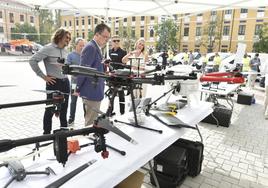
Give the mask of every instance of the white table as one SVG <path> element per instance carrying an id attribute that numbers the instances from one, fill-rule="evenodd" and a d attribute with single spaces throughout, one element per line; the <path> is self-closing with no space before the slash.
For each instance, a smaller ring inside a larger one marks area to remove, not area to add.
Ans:
<path id="1" fill-rule="evenodd" d="M 212 100 L 215 100 L 214 103 L 218 103 L 217 99 L 218 99 L 219 96 L 224 96 L 228 104 L 230 105 L 231 109 L 233 109 L 234 104 L 230 96 L 231 94 L 239 88 L 241 84 L 229 84 L 225 82 L 220 82 L 217 87 L 214 85 L 213 85 L 209 87 L 205 87 L 200 84 L 199 89 L 199 90 L 201 93 L 201 100 L 202 98 L 203 93 L 208 94 L 211 98 L 212 96 Z"/>
<path id="2" fill-rule="evenodd" d="M 171 128 L 163 125 L 152 117 L 147 117 L 144 126 L 163 130 L 163 134 L 161 134 L 143 129 L 136 128 L 122 124 L 118 124 L 119 128 L 138 142 L 138 144 L 134 145 L 119 137 L 113 133 L 108 133 L 106 136 L 106 143 L 122 150 L 126 151 L 126 156 L 122 156 L 114 151 L 107 149 L 110 151 L 110 155 L 108 159 L 102 159 L 99 153 L 95 153 L 93 150 L 93 146 L 84 148 L 76 154 L 71 154 L 64 169 L 62 165 L 55 161 L 48 161 L 47 158 L 54 158 L 52 152 L 52 148 L 42 153 L 40 158 L 33 162 L 32 160 L 28 159 L 21 161 L 25 166 L 26 170 L 30 171 L 43 170 L 49 166 L 55 171 L 57 175 L 29 175 L 21 182 L 14 181 L 9 187 L 10 188 L 18 187 L 22 188 L 43 187 L 47 185 L 92 159 L 97 159 L 97 162 L 90 166 L 79 174 L 65 183 L 62 187 L 79 187 L 102 188 L 108 188 L 116 185 L 128 176 L 141 167 L 158 154 L 182 136 L 186 130 L 185 128 Z M 178 116 L 181 120 L 190 125 L 195 125 L 212 112 L 213 103 L 201 102 L 201 104 L 194 106 L 188 106 L 178 111 Z M 0 170 L 0 185 L 4 185 L 9 180 L 9 171 L 3 166 Z M 84 138 L 80 143 L 85 142 Z"/>

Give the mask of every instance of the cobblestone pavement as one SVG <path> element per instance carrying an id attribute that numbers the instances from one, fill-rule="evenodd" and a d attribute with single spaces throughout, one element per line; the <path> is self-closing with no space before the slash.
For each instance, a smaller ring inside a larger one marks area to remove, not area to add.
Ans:
<path id="1" fill-rule="evenodd" d="M 180 187 L 183 188 L 210 188 L 214 187 L 227 188 L 240 188 L 244 187 L 261 188 L 268 187 L 268 120 L 264 120 L 264 109 L 263 105 L 264 95 L 264 91 L 258 88 L 249 92 L 254 92 L 256 99 L 256 104 L 249 106 L 235 103 L 231 124 L 229 128 L 221 127 L 217 127 L 214 125 L 204 123 L 200 123 L 200 130 L 204 140 L 205 149 L 204 152 L 204 159 L 201 174 L 194 178 L 188 177 Z M 38 77 L 33 72 L 30 67 L 24 59 L 20 60 L 13 57 L 0 57 L 0 85 L 17 85 L 14 87 L 0 87 L 0 104 L 10 103 L 34 100 L 41 100 L 45 99 L 45 93 L 37 92 L 31 90 L 45 88 L 45 83 Z M 4 109 L 0 109 L 0 139 L 16 139 L 40 135 L 42 134 L 42 121 L 45 105 L 32 106 Z M 83 127 L 83 113 L 81 100 L 78 100 L 77 115 L 74 127 Z M 192 140 L 201 140 L 195 130 L 189 130 L 183 137 Z M 153 187 L 149 184 L 149 175 L 147 174 L 144 181 L 143 188 Z M 53 118 L 53 129 L 59 128 L 59 119 Z M 102 104 L 101 110 L 105 111 L 107 104 L 107 98 Z M 115 109 L 118 109 L 118 102 L 116 98 L 115 105 Z M 237 100 L 234 96 L 233 101 Z"/>

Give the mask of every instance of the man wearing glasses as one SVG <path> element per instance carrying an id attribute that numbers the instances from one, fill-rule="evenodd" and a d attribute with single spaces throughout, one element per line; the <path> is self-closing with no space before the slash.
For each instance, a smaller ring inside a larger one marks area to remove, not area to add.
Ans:
<path id="1" fill-rule="evenodd" d="M 91 77 L 79 75 L 77 78 L 77 85 L 76 90 L 82 98 L 85 106 L 86 111 L 85 116 L 85 126 L 91 125 L 98 115 L 94 109 L 100 109 L 101 102 L 104 97 L 104 79 L 100 78 L 96 79 Z M 106 24 L 102 23 L 97 25 L 94 31 L 94 35 L 93 39 L 83 49 L 81 54 L 80 65 L 89 67 L 94 68 L 100 72 L 104 72 L 104 66 L 102 62 L 102 54 L 101 50 L 106 44 L 109 40 L 111 30 Z"/>
<path id="2" fill-rule="evenodd" d="M 63 63 L 67 56 L 69 52 L 64 48 L 68 46 L 71 39 L 71 35 L 70 32 L 60 27 L 54 34 L 52 38 L 52 42 L 44 47 L 34 55 L 29 60 L 30 65 L 34 72 L 46 82 L 46 90 L 56 90 L 60 91 L 64 93 L 70 93 L 70 88 L 69 81 L 67 75 L 62 74 L 62 67 L 59 63 Z M 43 130 L 44 130 L 43 134 L 50 134 L 52 127 L 52 118 L 55 113 L 55 107 L 47 107 L 45 111 L 43 119 Z M 58 110 L 60 122 L 60 127 L 67 127 L 67 117 L 68 100 L 69 96 L 64 94 L 64 101 Z M 46 70 L 46 74 L 41 70 L 38 63 L 43 61 Z M 53 97 L 52 94 L 47 94 L 47 99 L 51 99 Z"/>
<path id="3" fill-rule="evenodd" d="M 120 40 L 119 36 L 115 35 L 112 38 L 112 47 L 109 51 L 109 56 L 111 60 L 111 62 L 115 63 L 117 63 L 112 65 L 113 69 L 117 70 L 118 69 L 122 69 L 125 67 L 119 65 L 122 64 L 123 64 L 122 59 L 127 53 L 125 50 L 121 49 L 120 44 Z M 119 100 L 120 112 L 122 116 L 125 112 L 125 97 L 124 90 L 120 89 L 118 91 Z M 108 111 L 108 115 L 115 115 L 115 113 L 113 113 L 114 101 L 110 101 L 110 105 Z"/>

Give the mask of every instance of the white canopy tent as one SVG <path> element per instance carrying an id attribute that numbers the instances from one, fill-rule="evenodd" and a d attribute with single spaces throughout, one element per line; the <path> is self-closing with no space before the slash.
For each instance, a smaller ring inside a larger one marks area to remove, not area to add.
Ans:
<path id="1" fill-rule="evenodd" d="M 20 2 L 28 5 L 36 9 L 53 9 L 70 10 L 77 11 L 84 14 L 91 15 L 95 15 L 102 16 L 106 18 L 111 17 L 117 17 L 140 16 L 167 15 L 187 13 L 200 13 L 206 11 L 216 10 L 226 8 L 255 8 L 263 6 L 268 6 L 268 0 L 226 0 L 222 1 L 200 0 L 99 0 L 95 1 L 91 0 L 19 0 Z"/>

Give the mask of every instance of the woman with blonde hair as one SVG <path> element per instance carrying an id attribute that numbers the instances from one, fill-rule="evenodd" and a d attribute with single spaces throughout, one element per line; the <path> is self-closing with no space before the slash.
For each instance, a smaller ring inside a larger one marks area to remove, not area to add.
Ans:
<path id="1" fill-rule="evenodd" d="M 145 70 L 145 66 L 148 61 L 148 55 L 145 51 L 145 39 L 143 38 L 141 38 L 137 40 L 134 46 L 134 50 L 130 52 L 122 58 L 122 62 L 126 64 L 130 64 L 132 67 L 132 69 L 138 78 Z M 142 83 L 142 87 L 143 88 L 134 90 L 134 94 L 135 98 L 141 98 L 145 96 L 146 94 L 146 85 Z"/>

